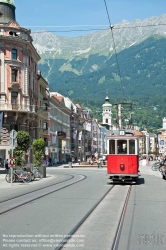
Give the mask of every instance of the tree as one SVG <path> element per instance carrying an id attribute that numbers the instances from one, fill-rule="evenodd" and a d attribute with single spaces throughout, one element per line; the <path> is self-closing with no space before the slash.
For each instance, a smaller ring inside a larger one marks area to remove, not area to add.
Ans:
<path id="1" fill-rule="evenodd" d="M 24 131 L 18 131 L 17 136 L 17 146 L 14 150 L 15 165 L 19 166 L 23 166 L 25 163 L 25 157 L 23 157 L 26 152 L 30 146 L 31 142 L 30 136 L 28 132 Z"/>
<path id="2" fill-rule="evenodd" d="M 36 165 L 41 166 L 43 165 L 44 152 L 45 148 L 45 142 L 43 138 L 38 138 L 40 139 L 37 139 L 33 142 L 32 147 L 34 155 L 34 164 L 38 164 Z"/>
<path id="3" fill-rule="evenodd" d="M 31 139 L 29 133 L 25 131 L 18 131 L 17 136 L 17 148 L 24 151 L 25 152 L 28 150 L 31 144 Z"/>

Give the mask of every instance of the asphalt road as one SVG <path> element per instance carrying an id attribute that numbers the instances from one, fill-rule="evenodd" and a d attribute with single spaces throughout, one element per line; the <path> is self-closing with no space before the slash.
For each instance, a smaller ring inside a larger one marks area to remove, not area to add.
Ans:
<path id="1" fill-rule="evenodd" d="M 75 184 L 67 187 L 16 209 L 0 216 L 0 229 L 1 233 L 0 238 L 0 249 L 29 249 L 27 250 L 40 249 L 51 250 L 55 249 L 54 245 L 57 245 L 65 235 L 68 235 L 71 230 L 84 216 L 98 200 L 110 187 L 106 174 L 105 169 L 48 169 L 49 175 L 54 175 L 57 177 L 50 180 L 55 183 L 68 177 L 68 174 L 74 173 L 86 175 L 86 179 Z M 160 174 L 152 171 L 150 166 L 141 166 L 141 178 L 137 185 L 133 185 L 126 214 L 118 249 L 134 250 L 135 249 L 147 249 L 166 250 L 166 229 L 165 222 L 166 197 L 165 193 L 166 181 L 162 180 Z M 91 241 L 91 250 L 100 249 L 96 246 L 102 246 L 102 250 L 109 249 L 107 244 L 102 240 L 107 233 L 107 238 L 114 233 L 111 230 L 110 225 L 112 222 L 112 228 L 114 227 L 113 220 L 108 219 L 111 214 L 115 217 L 119 212 L 117 214 L 117 207 L 113 207 L 113 202 L 119 203 L 120 208 L 122 205 L 121 193 L 120 189 L 116 194 L 112 201 L 105 203 L 99 211 L 103 214 L 103 219 L 98 223 L 98 227 L 101 227 L 100 233 L 101 237 L 95 237 L 95 244 Z M 81 235 L 76 232 L 78 246 L 72 249 L 89 249 L 85 247 L 86 236 L 86 226 Z M 93 214 L 93 218 L 89 224 L 91 226 L 91 235 L 96 235 L 96 230 L 95 217 Z M 21 189 L 15 189 L 15 194 L 12 189 L 7 195 L 16 195 L 21 193 Z M 122 190 L 123 186 L 119 184 L 119 188 Z M 22 192 L 25 193 L 25 187 Z"/>
<path id="2" fill-rule="evenodd" d="M 50 237 L 49 235 L 57 235 L 55 238 L 60 240 L 71 231 L 71 230 L 82 218 L 91 208 L 96 202 L 110 187 L 106 185 L 106 176 L 105 171 L 100 170 L 92 171 L 88 171 L 64 170 L 60 169 L 59 172 L 56 168 L 56 175 L 61 175 L 65 172 L 69 173 L 74 172 L 82 172 L 86 173 L 87 178 L 86 179 L 66 188 L 62 189 L 57 192 L 53 193 L 33 202 L 2 215 L 0 218 L 0 225 L 1 237 L 0 241 L 3 243 L 2 245 L 0 249 L 3 249 L 3 245 L 4 244 L 8 244 L 4 248 L 5 249 L 11 249 L 12 245 L 10 246 L 8 241 L 14 237 L 12 244 L 21 244 L 15 241 L 30 239 L 31 241 L 37 239 L 37 243 L 39 244 L 39 240 L 43 240 L 45 239 L 43 235 Z M 26 248 L 23 246 L 19 245 L 18 249 L 41 249 L 39 245 L 33 247 L 31 246 Z M 44 249 L 54 249 L 51 247 L 45 247 Z M 42 247 L 44 242 L 41 241 Z M 30 235 L 30 238 L 27 236 Z M 24 237 L 20 236 L 23 235 Z"/>

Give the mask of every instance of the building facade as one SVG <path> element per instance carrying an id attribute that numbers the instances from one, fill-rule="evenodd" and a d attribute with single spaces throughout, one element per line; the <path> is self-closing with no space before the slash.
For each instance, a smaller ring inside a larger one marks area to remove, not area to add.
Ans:
<path id="1" fill-rule="evenodd" d="M 61 95 L 55 92 L 50 92 L 49 110 L 48 125 L 49 123 L 48 129 L 48 133 L 50 137 L 49 141 L 48 142 L 48 146 L 49 150 L 48 151 L 48 155 L 52 160 L 55 163 L 65 163 L 69 161 L 70 157 L 70 118 L 71 110 L 67 108 L 65 104 L 64 97 Z"/>
<path id="2" fill-rule="evenodd" d="M 0 111 L 3 112 L 3 121 L 1 134 L 0 151 L 0 157 L 4 159 L 8 157 L 11 148 L 10 141 L 10 131 L 13 129 L 17 131 L 22 130 L 29 132 L 32 139 L 37 139 L 37 131 L 33 129 L 39 125 L 37 123 L 38 119 L 38 69 L 37 65 L 40 58 L 32 43 L 32 39 L 30 30 L 21 28 L 15 19 L 15 8 L 14 1 L 2 0 L 4 1 L 0 1 L 0 62 L 1 60 L 0 69 Z"/>

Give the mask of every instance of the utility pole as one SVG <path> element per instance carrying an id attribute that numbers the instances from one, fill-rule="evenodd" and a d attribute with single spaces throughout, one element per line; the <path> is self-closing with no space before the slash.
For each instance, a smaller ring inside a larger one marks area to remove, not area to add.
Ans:
<path id="1" fill-rule="evenodd" d="M 122 115 L 121 111 L 122 107 L 121 104 L 118 104 L 118 121 L 119 129 L 122 129 Z"/>
<path id="2" fill-rule="evenodd" d="M 129 113 L 130 111 L 129 124 L 129 125 L 131 129 L 133 125 L 132 122 L 132 113 L 133 115 L 132 108 L 132 103 L 128 103 L 125 102 L 121 103 L 114 104 L 117 105 L 117 122 L 119 129 L 122 129 L 122 117 L 123 119 L 125 115 L 123 113 L 122 115 L 122 109 L 124 109 L 123 105 L 124 107 L 125 105 L 128 106 L 129 110 L 130 110 Z M 124 113 L 125 111 L 125 110 L 123 111 Z"/>

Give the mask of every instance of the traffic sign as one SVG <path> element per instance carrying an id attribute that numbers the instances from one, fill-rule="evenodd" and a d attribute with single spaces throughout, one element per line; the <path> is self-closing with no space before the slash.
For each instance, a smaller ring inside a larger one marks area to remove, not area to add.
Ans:
<path id="1" fill-rule="evenodd" d="M 11 139 L 15 139 L 17 136 L 17 132 L 15 130 L 11 130 L 10 133 L 10 137 Z"/>
<path id="2" fill-rule="evenodd" d="M 10 168 L 16 167 L 15 166 L 15 162 L 13 158 L 11 158 L 9 162 Z"/>
<path id="3" fill-rule="evenodd" d="M 10 147 L 17 147 L 17 138 L 13 139 L 10 138 Z"/>

